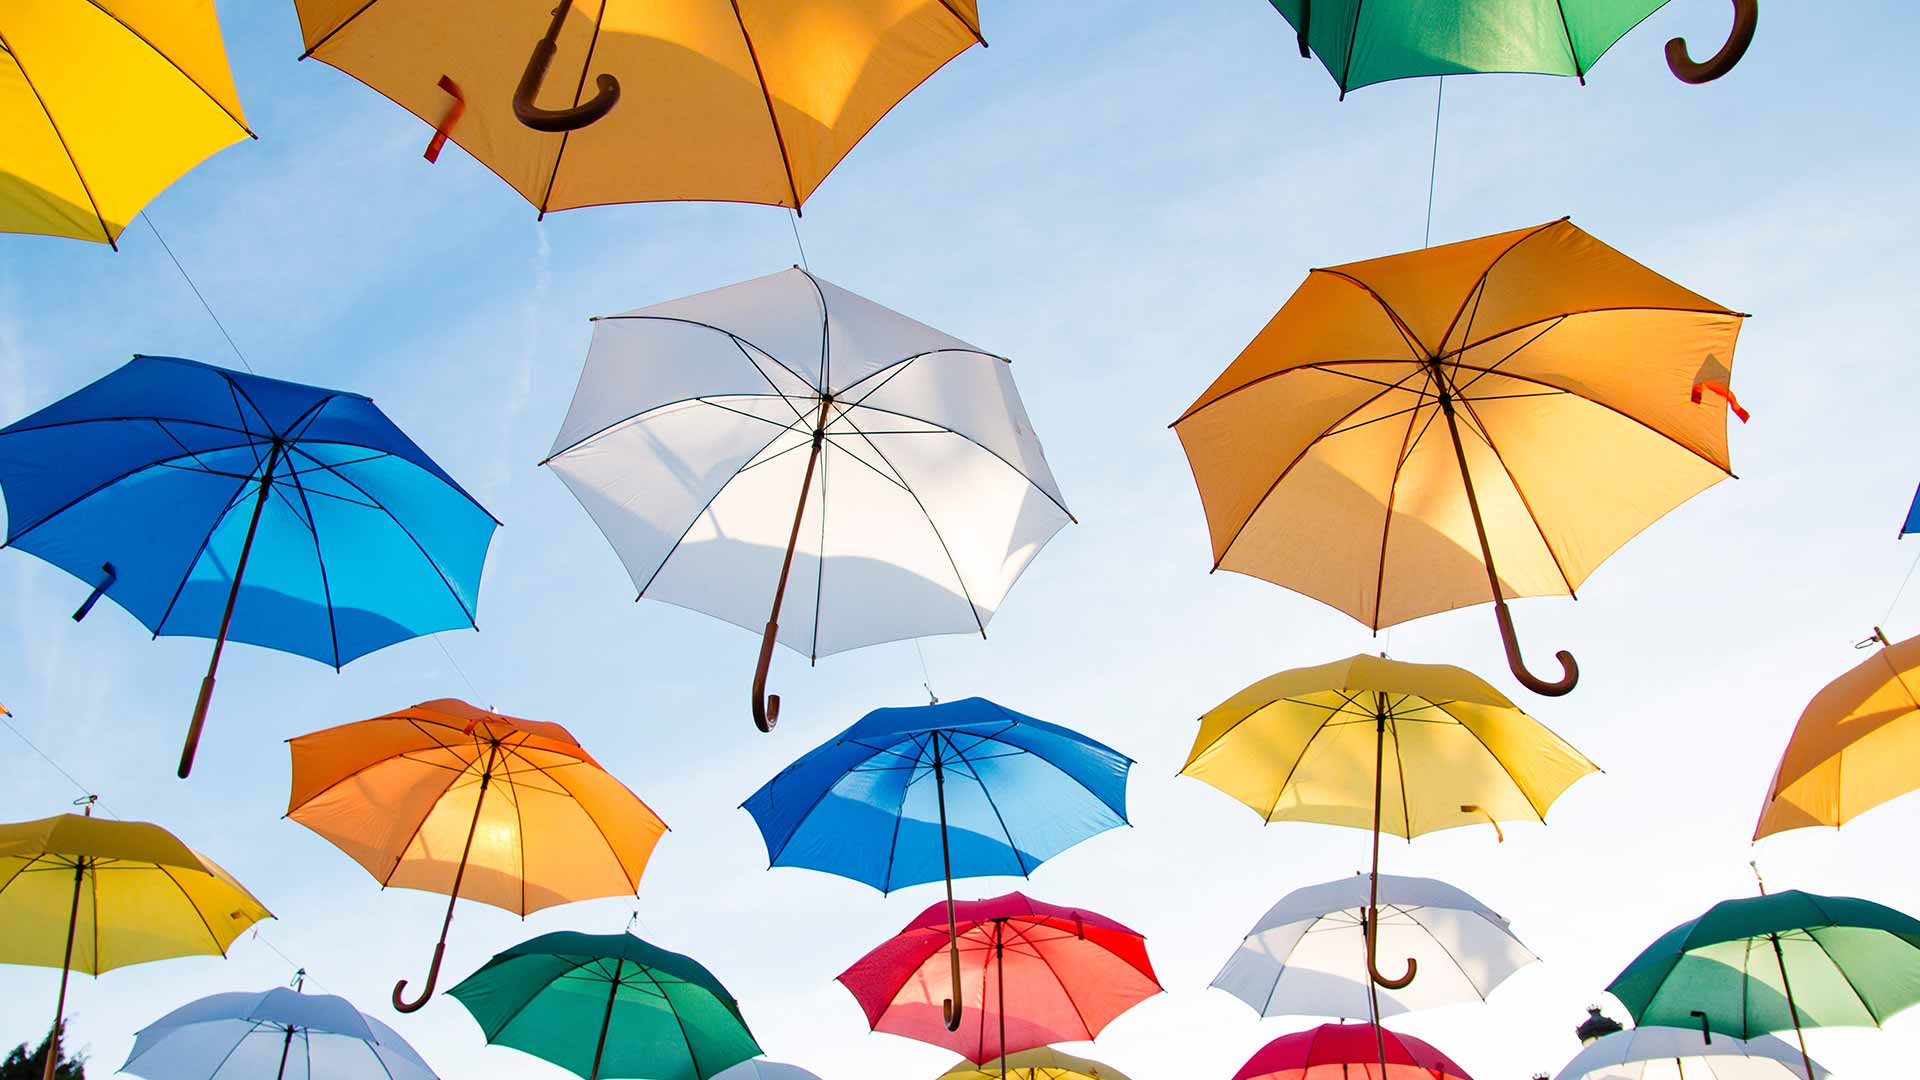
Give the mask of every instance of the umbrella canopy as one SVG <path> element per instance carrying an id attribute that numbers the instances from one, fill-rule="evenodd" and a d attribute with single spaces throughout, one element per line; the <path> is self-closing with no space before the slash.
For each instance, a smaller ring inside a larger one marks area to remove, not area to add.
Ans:
<path id="1" fill-rule="evenodd" d="M 962 1059 L 937 1080 L 1129 1080 L 1122 1073 L 1102 1063 L 1069 1055 L 1048 1046 L 1008 1055 L 1006 1061 L 1007 1074 L 1003 1078 L 1000 1072 Z"/>
<path id="2" fill-rule="evenodd" d="M 375 1080 L 436 1080 L 436 1075 L 399 1033 L 336 996 L 304 994 L 284 986 L 262 993 L 225 993 L 203 998 L 174 1010 L 137 1033 L 133 1049 L 121 1071 L 154 1080 L 262 1080 L 270 1075 L 279 1080 Z"/>
<path id="3" fill-rule="evenodd" d="M 894 937 L 874 949 L 837 977 L 862 1006 L 871 1028 L 946 1047 L 977 1063 L 1055 1042 L 1092 1040 L 1119 1014 L 1162 990 L 1140 934 L 1102 915 L 1035 901 L 1017 893 L 956 904 L 962 965 L 961 1024 L 950 1028 L 938 1000 L 948 987 L 948 912 L 946 903 L 931 905 Z"/>
<path id="4" fill-rule="evenodd" d="M 1504 601 L 1513 597 L 1572 594 L 1610 553 L 1681 502 L 1730 475 L 1726 424 L 1733 352 L 1743 316 L 1670 282 L 1561 219 L 1541 226 L 1312 272 L 1256 339 L 1174 425 L 1192 466 L 1207 515 L 1216 567 L 1267 579 L 1326 603 L 1377 629 L 1444 610 L 1493 601 L 1516 677 L 1538 693 L 1565 693 L 1578 677 L 1570 656 L 1562 653 L 1563 678 L 1551 683 L 1526 671 Z"/>
<path id="5" fill-rule="evenodd" d="M 822 1080 L 817 1075 L 803 1068 L 789 1064 L 771 1061 L 761 1058 L 753 1058 L 728 1068 L 715 1075 L 717 1080 Z"/>
<path id="6" fill-rule="evenodd" d="M 1876 627 L 1873 641 L 1882 646 L 1868 659 L 1826 686 L 1809 702 L 1800 717 L 1772 781 L 1756 827 L 1755 839 L 1795 828 L 1820 825 L 1837 827 L 1872 808 L 1920 787 L 1920 775 L 1909 766 L 1920 746 L 1920 637 L 1891 644 Z"/>
<path id="7" fill-rule="evenodd" d="M 1904 520 L 1898 535 L 1902 538 L 1906 536 L 1920 531 L 1920 490 L 1917 490 L 1915 497 Z"/>
<path id="8" fill-rule="evenodd" d="M 1257 1051 L 1234 1076 L 1233 1080 L 1472 1080 L 1465 1071 L 1438 1050 L 1420 1039 L 1367 1024 L 1328 1025 L 1278 1038 Z"/>
<path id="9" fill-rule="evenodd" d="M 672 602 L 764 633 L 753 708 L 764 729 L 778 717 L 761 695 L 775 640 L 812 659 L 871 644 L 930 634 L 981 633 L 1022 571 L 1054 533 L 1071 520 L 1012 381 L 1008 362 L 797 269 L 598 321 L 579 387 L 547 461 L 613 544 L 641 597 Z"/>
<path id="10" fill-rule="evenodd" d="M 306 53 L 347 73 L 416 115 L 471 153 L 543 212 L 600 204 L 691 199 L 760 203 L 797 208 L 883 115 L 946 62 L 981 40 L 975 0 L 829 0 L 797 6 L 783 0 L 603 0 L 579 4 L 457 0 L 391 5 L 355 0 L 296 0 Z"/>
<path id="11" fill-rule="evenodd" d="M 402 1011 L 417 1009 L 432 994 L 454 905 L 462 897 L 525 915 L 561 903 L 634 893 L 656 844 L 668 827 L 649 807 L 609 773 L 560 725 L 507 716 L 443 698 L 383 716 L 291 739 L 292 783 L 287 816 L 330 841 L 366 868 L 382 885 L 448 894 L 448 914 L 423 996 Z M 401 982 L 394 990 L 395 1007 L 402 1007 Z"/>
<path id="12" fill-rule="evenodd" d="M 1698 1028 L 1687 1029 L 1655 1026 L 1636 1028 L 1604 1036 L 1584 1047 L 1553 1080 L 1726 1080 L 1792 1080 L 1802 1077 L 1800 1055 L 1791 1045 L 1769 1035 L 1746 1040 L 1723 1036 L 1706 1042 Z M 1814 1064 L 1814 1080 L 1824 1080 L 1829 1071 Z"/>
<path id="13" fill-rule="evenodd" d="M 707 969 L 689 957 L 659 948 L 629 934 L 593 935 L 561 931 L 532 939 L 498 955 L 450 991 L 479 1023 L 489 1043 L 513 1047 L 587 1078 L 646 1078 L 650 1080 L 705 1080 L 761 1053 L 732 996 Z"/>
<path id="14" fill-rule="evenodd" d="M 1234 995 L 1264 1016 L 1317 1015 L 1365 1019 L 1454 1004 L 1483 1001 L 1495 986 L 1537 958 L 1512 934 L 1507 921 L 1455 886 L 1433 879 L 1379 875 L 1378 943 L 1391 954 L 1413 957 L 1422 976 L 1403 988 L 1369 994 L 1365 963 L 1370 881 L 1361 874 L 1289 892 L 1263 916 L 1211 984 Z"/>
<path id="15" fill-rule="evenodd" d="M 8 133 L 0 158 L 0 231 L 68 237 L 112 244 L 140 209 L 180 176 L 217 151 L 250 135 L 229 69 L 213 0 L 176 0 L 163 4 L 106 4 L 84 0 L 35 0 L 6 4 L 0 20 L 0 129 Z"/>
<path id="16" fill-rule="evenodd" d="M 240 373 L 180 358 L 136 356 L 129 364 L 0 431 L 0 485 L 8 508 L 6 546 L 30 552 L 81 579 L 132 614 L 155 635 L 209 637 L 217 641 L 179 770 L 188 775 L 222 647 L 228 638 L 316 659 L 337 668 L 367 653 L 422 634 L 473 625 L 481 572 L 496 520 L 364 396 Z"/>

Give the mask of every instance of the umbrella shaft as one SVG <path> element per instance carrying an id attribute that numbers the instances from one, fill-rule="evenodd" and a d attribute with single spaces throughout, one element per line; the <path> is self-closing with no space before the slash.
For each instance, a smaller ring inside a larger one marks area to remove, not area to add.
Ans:
<path id="1" fill-rule="evenodd" d="M 611 984 L 589 1080 L 598 1080 L 605 1045 L 610 1026 L 612 1014 L 620 985 L 620 972 L 624 961 L 623 957 L 616 960 L 616 966 L 611 980 Z"/>
<path id="2" fill-rule="evenodd" d="M 812 437 L 812 444 L 795 514 L 772 606 L 769 623 L 777 624 L 785 592 L 811 486 L 811 480 L 815 472 L 824 441 L 824 430 L 831 398 L 823 396 L 818 419 Z"/>
<path id="3" fill-rule="evenodd" d="M 283 1042 L 283 1047 L 278 1070 L 275 1080 L 284 1080 L 285 1072 L 290 1050 L 290 1046 L 294 1031 L 293 1027 L 289 1024 Z"/>
<path id="4" fill-rule="evenodd" d="M 1004 948 L 1003 942 L 1004 920 L 995 920 L 995 954 L 998 988 L 998 1032 L 1001 1063 L 1001 1080 L 1007 1080 L 1007 1051 L 1005 1025 L 1006 1012 L 1005 991 Z"/>
<path id="5" fill-rule="evenodd" d="M 949 945 L 951 992 L 949 1007 L 944 1010 L 943 1018 L 949 1031 L 958 1031 L 962 1003 L 960 981 L 960 966 L 947 817 L 944 796 L 944 771 L 940 745 L 940 736 L 937 731 L 933 736 L 933 768 L 936 787 L 947 910 L 949 921 Z"/>
<path id="6" fill-rule="evenodd" d="M 1777 934 L 1770 935 L 1782 979 L 1784 993 L 1787 999 L 1806 1073 L 1806 1080 L 1814 1080 L 1813 1067 L 1804 1040 L 1804 1034 L 1800 1021 L 1781 945 Z"/>
<path id="7" fill-rule="evenodd" d="M 1477 496 L 1471 477 L 1452 402 L 1451 396 L 1443 396 L 1440 401 L 1454 448 L 1462 481 L 1483 558 L 1494 603 L 1504 608 L 1504 598 Z"/>
<path id="8" fill-rule="evenodd" d="M 60 1036 L 64 1010 L 64 1003 L 71 966 L 73 947 L 76 935 L 78 910 L 85 877 L 85 860 L 81 859 L 76 866 L 73 893 L 70 910 L 69 926 L 63 960 L 61 981 L 58 993 L 54 1023 L 49 1036 L 47 1054 L 43 1072 L 43 1080 L 54 1080 L 60 1057 Z"/>

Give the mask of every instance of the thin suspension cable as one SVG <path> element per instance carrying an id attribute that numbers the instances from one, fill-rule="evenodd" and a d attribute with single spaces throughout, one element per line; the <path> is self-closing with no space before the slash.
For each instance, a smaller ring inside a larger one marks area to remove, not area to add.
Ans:
<path id="1" fill-rule="evenodd" d="M 439 648 L 449 663 L 473 696 L 489 710 L 493 712 L 493 706 L 490 702 L 479 690 L 444 644 L 439 632 L 428 635 Z"/>
<path id="2" fill-rule="evenodd" d="M 1889 621 L 1903 595 L 1914 576 L 1916 569 L 1920 569 L 1920 554 L 1916 554 L 1915 560 L 1910 566 L 1880 622 L 1884 624 Z"/>
<path id="3" fill-rule="evenodd" d="M 790 208 L 788 210 L 790 227 L 792 231 L 802 269 L 811 272 L 798 226 L 798 214 Z"/>
<path id="4" fill-rule="evenodd" d="M 1423 248 L 1431 245 L 1431 230 L 1437 174 L 1437 157 L 1440 133 L 1441 111 L 1444 89 L 1444 76 L 1436 78 L 1436 98 L 1434 128 L 1430 166 L 1429 189 L 1425 228 L 1423 240 Z"/>
<path id="5" fill-rule="evenodd" d="M 198 287 L 165 240 L 145 210 L 141 210 L 140 217 L 145 221 L 165 252 L 224 338 L 236 357 L 249 373 L 256 373 Z"/>
<path id="6" fill-rule="evenodd" d="M 923 687 L 927 692 L 930 700 L 929 704 L 939 704 L 939 699 L 931 687 L 931 679 L 919 637 L 911 639 L 918 657 L 923 676 Z"/>

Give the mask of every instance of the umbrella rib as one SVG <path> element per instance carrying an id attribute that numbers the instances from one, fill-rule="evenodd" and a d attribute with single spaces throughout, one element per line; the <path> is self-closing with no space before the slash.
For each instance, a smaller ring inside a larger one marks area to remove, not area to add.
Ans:
<path id="1" fill-rule="evenodd" d="M 653 973 L 651 966 L 637 961 L 636 965 L 653 985 L 660 995 L 668 1012 L 673 1015 L 687 1051 L 689 1062 L 692 1066 L 696 1076 L 702 1075 L 698 1057 L 675 1003 L 659 980 Z"/>
<path id="2" fill-rule="evenodd" d="M 863 409 L 926 424 L 962 439 L 993 456 L 1039 491 L 1071 520 L 1078 521 L 1066 506 L 1024 472 L 996 451 L 961 432 L 918 416 L 856 403 L 848 408 L 847 415 L 855 409 Z M 847 420 L 849 427 L 853 425 L 849 414 Z"/>
<path id="3" fill-rule="evenodd" d="M 1391 731 L 1395 748 L 1394 758 L 1401 796 L 1403 821 L 1409 842 L 1415 833 L 1408 800 L 1405 765 L 1398 729 L 1398 720 L 1389 707 L 1387 711 L 1387 724 Z"/>
<path id="4" fill-rule="evenodd" d="M 810 442 L 803 441 L 776 452 L 763 458 L 756 454 L 746 465 L 742 466 L 737 475 L 742 475 L 747 471 L 751 471 L 774 461 L 783 456 L 802 450 L 810 450 L 811 446 Z M 790 433 L 797 433 L 795 429 L 789 427 L 776 436 L 774 441 L 778 441 L 781 436 Z"/>
<path id="5" fill-rule="evenodd" d="M 826 544 L 827 521 L 829 516 L 828 489 L 828 466 L 831 455 L 822 452 L 819 457 L 818 465 L 820 477 L 819 488 L 819 554 L 816 560 L 816 588 L 809 653 L 810 663 L 817 663 L 822 602 L 824 589 L 824 568 L 828 559 Z M 824 450 L 824 436 L 821 443 Z"/>
<path id="6" fill-rule="evenodd" d="M 768 350 L 721 327 L 693 319 L 676 316 L 635 313 L 600 317 L 600 321 L 655 321 L 679 323 L 709 330 L 732 339 L 738 344 L 752 345 L 754 349 L 770 359 L 803 384 L 812 387 L 812 383 Z"/>
<path id="7" fill-rule="evenodd" d="M 1678 446 L 1728 475 L 1733 475 L 1727 468 L 1698 450 L 1681 442 L 1645 421 L 1604 402 L 1577 391 L 1557 386 L 1544 380 L 1516 374 L 1509 371 L 1499 371 L 1501 377 L 1515 381 L 1545 387 L 1585 401 L 1642 427 Z M 1455 363 L 1454 368 L 1458 370 L 1485 372 L 1490 369 Z M 1461 398 L 1464 403 L 1469 399 Z"/>
<path id="8" fill-rule="evenodd" d="M 1449 711 L 1447 715 L 1478 742 L 1526 801 L 1529 807 L 1533 809 L 1538 820 L 1544 824 L 1545 809 L 1536 804 L 1532 795 L 1513 774 L 1504 761 L 1467 722 Z"/>
<path id="9" fill-rule="evenodd" d="M 603 1 L 596 11 L 593 34 L 590 39 L 576 86 L 573 104 L 575 108 L 579 106 L 603 24 L 606 5 Z M 538 207 L 541 216 L 548 212 L 552 191 L 562 164 L 572 131 L 568 130 L 562 132 L 560 143 L 556 151 L 554 163 Z"/>
<path id="10" fill-rule="evenodd" d="M 790 396 L 785 394 L 761 366 L 748 349 L 746 344 L 738 336 L 728 333 L 729 339 L 741 354 L 768 385 L 794 413 L 797 421 L 805 422 L 807 413 L 793 406 Z"/>
<path id="11" fill-rule="evenodd" d="M 210 544 L 213 535 L 255 484 L 250 476 L 236 486 L 226 505 L 214 518 L 202 540 L 187 561 L 175 590 L 161 616 L 155 623 L 154 638 L 160 636 L 195 568 L 201 560 Z"/>
<path id="12" fill-rule="evenodd" d="M 247 125 L 212 94 L 203 87 L 176 62 L 141 33 L 96 0 L 88 0 L 89 5 L 116 22 L 127 32 L 163 60 L 205 96 L 244 132 L 251 137 L 257 138 Z"/>
<path id="13" fill-rule="evenodd" d="M 1063 996 L 1074 1010 L 1077 1019 L 1090 1040 L 1094 1038 L 1094 1033 L 1084 1014 L 1064 980 L 1053 966 L 1049 958 L 1036 948 L 1034 955 L 1041 961 L 1060 988 Z"/>
<path id="14" fill-rule="evenodd" d="M 770 125 L 775 136 L 785 176 L 788 181 L 794 209 L 798 212 L 801 202 L 784 138 L 767 83 L 750 34 L 746 27 L 737 0 L 729 1 L 754 70 L 755 79 L 762 93 Z"/>
<path id="15" fill-rule="evenodd" d="M 1529 230 L 1493 258 L 1483 270 L 1455 313 L 1440 341 L 1442 349 L 1451 337 L 1454 328 L 1476 295 L 1481 294 L 1492 271 L 1506 256 L 1527 240 L 1557 225 L 1570 222 L 1568 218 L 1564 217 Z"/>
<path id="16" fill-rule="evenodd" d="M 752 460 L 792 429 L 784 428 L 764 444 L 731 476 L 716 488 L 713 493 L 692 517 L 640 589 L 636 598 L 644 597 L 647 590 L 658 577 L 693 527 L 705 517 L 713 504 L 746 469 Z"/>
<path id="17" fill-rule="evenodd" d="M 206 919 L 205 915 L 181 882 L 176 878 L 168 867 L 157 863 L 154 866 L 169 882 L 173 884 L 208 934 L 219 955 L 225 956 L 226 950 Z M 98 941 L 98 874 L 94 878 L 94 899 L 95 911 L 94 926 L 96 943 L 95 966 L 99 964 Z"/>
<path id="18" fill-rule="evenodd" d="M 1547 536 L 1531 503 L 1512 473 L 1500 451 L 1493 441 L 1490 429 L 1469 400 L 1461 397 L 1460 402 L 1473 421 L 1479 435 L 1500 465 L 1503 473 L 1528 514 L 1529 519 L 1566 587 L 1569 596 L 1576 595 L 1577 591 L 1565 569 L 1559 553 Z"/>
<path id="19" fill-rule="evenodd" d="M 965 16 L 956 8 L 951 0 L 940 0 L 943 7 L 973 35 L 977 42 L 984 46 L 986 44 L 980 28 L 967 20 Z"/>
<path id="20" fill-rule="evenodd" d="M 628 873 L 625 863 L 620 859 L 612 841 L 597 816 L 587 812 L 583 804 L 582 811 L 592 823 L 620 871 L 622 877 L 632 886 L 633 892 L 637 894 L 639 877 Z M 514 748 L 510 752 L 509 757 L 517 757 L 545 776 L 577 803 L 579 799 L 552 770 L 552 767 L 542 766 Z M 636 795 L 632 797 L 642 805 L 655 820 L 660 822 L 663 829 L 667 828 L 664 821 Z M 601 772 L 617 783 L 621 783 L 603 768 Z M 585 761 L 567 763 L 585 765 Z M 631 790 L 620 784 L 631 796 Z M 523 842 L 523 866 L 524 864 L 524 840 Z"/>
<path id="21" fill-rule="evenodd" d="M 385 877 L 380 879 L 383 888 L 388 887 L 393 877 L 405 861 L 407 851 L 419 835 L 441 800 L 446 798 L 452 793 L 461 777 L 472 771 L 474 766 L 478 761 L 477 757 L 456 773 L 442 788 L 422 815 L 399 848 L 394 860 Z M 474 738 L 473 743 L 477 751 L 480 741 Z M 342 782 L 352 777 L 343 778 Z"/>
<path id="22" fill-rule="evenodd" d="M 866 467 L 883 480 L 902 490 L 909 490 L 907 485 L 899 477 L 890 475 L 842 445 L 831 443 L 832 435 L 827 435 L 829 443 Z M 792 449 L 805 448 L 805 443 Z M 863 437 L 869 434 L 862 432 Z M 789 451 L 781 451 L 782 455 Z"/>
<path id="23" fill-rule="evenodd" d="M 1289 767 L 1286 775 L 1277 789 L 1269 810 L 1264 816 L 1268 822 L 1272 821 L 1280 800 L 1285 794 L 1294 776 L 1319 734 L 1326 729 L 1327 723 L 1323 720 L 1314 730 Z M 1246 722 L 1259 712 L 1271 707 L 1273 703 L 1270 702 L 1235 723 L 1235 728 Z M 1222 740 L 1232 729 L 1227 732 L 1222 732 Z M 1345 696 L 1343 691 L 1335 691 L 1342 696 Z M 1347 703 L 1351 704 L 1353 699 L 1347 698 Z M 1326 706 L 1317 706 L 1323 708 L 1330 708 Z M 1221 741 L 1217 739 L 1214 745 Z"/>
<path id="24" fill-rule="evenodd" d="M 1426 346 L 1409 324 L 1387 300 L 1370 285 L 1352 274 L 1337 268 L 1316 268 L 1313 272 L 1324 273 L 1341 280 L 1345 280 L 1366 292 L 1383 310 L 1412 353 L 1423 362 L 1434 355 L 1434 350 Z M 1440 344 L 1446 343 L 1444 337 Z"/>
<path id="25" fill-rule="evenodd" d="M 803 267 L 801 272 L 813 288 L 820 301 L 821 349 L 821 377 L 817 388 L 822 396 L 826 397 L 832 394 L 830 315 L 824 292 L 816 278 Z M 743 36 L 747 37 L 750 53 L 753 47 L 742 20 L 741 25 Z M 737 19 L 739 18 L 739 0 L 731 0 Z M 760 81 L 764 93 L 768 91 L 763 76 Z M 757 76 L 759 72 L 757 56 L 754 61 Z M 796 191 L 795 199 L 797 215 L 799 199 Z M 789 165 L 788 172 L 790 183 L 793 179 Z M 770 114 L 772 110 L 770 95 L 768 101 Z M 784 141 L 782 143 L 783 160 L 785 156 Z M 777 134 L 779 129 L 776 121 L 775 128 Z"/>
<path id="26" fill-rule="evenodd" d="M 1468 390 L 1475 384 L 1490 375 L 1561 324 L 1570 316 L 1562 315 L 1548 320 L 1541 320 L 1545 324 L 1540 331 L 1504 356 L 1484 369 L 1471 369 L 1477 372 L 1472 378 L 1454 388 L 1455 395 L 1464 400 Z M 1463 348 L 1455 357 L 1454 367 L 1456 374 L 1461 370 L 1467 349 Z M 1556 387 L 1552 389 L 1562 393 L 1568 392 Z M 1487 341 L 1499 340 L 1497 335 Z"/>
<path id="27" fill-rule="evenodd" d="M 305 487 L 299 481 L 297 475 L 291 475 L 289 479 L 300 496 L 302 505 L 305 509 L 308 529 L 313 541 L 315 556 L 326 604 L 330 638 L 334 653 L 334 666 L 337 672 L 342 668 L 334 606 L 332 601 L 329 580 L 318 534 L 317 519 L 307 498 Z"/>
<path id="28" fill-rule="evenodd" d="M 98 202 L 65 137 L 46 102 L 39 92 L 14 46 L 0 33 L 0 48 L 13 58 L 15 64 L 59 142 L 76 179 L 89 199 L 89 204 L 102 231 L 102 239 L 117 250 L 111 229 L 99 208 Z"/>
<path id="29" fill-rule="evenodd" d="M 10 546 L 26 535 L 59 515 L 92 497 L 148 469 L 167 465 L 193 455 L 189 452 L 184 454 L 170 456 L 156 461 L 145 462 L 107 479 L 45 514 L 12 535 L 1 546 Z M 241 449 L 251 444 L 238 444 L 234 446 L 214 448 L 208 452 Z"/>
<path id="30" fill-rule="evenodd" d="M 1398 481 L 1417 441 L 1413 431 L 1432 381 L 1432 372 L 1426 372 L 1426 377 L 1418 394 L 1419 402 L 1410 412 L 1407 427 L 1391 478 L 1383 516 L 1379 554 L 1377 562 L 1372 629 L 1378 632 L 1381 609 L 1383 605 L 1384 582 L 1391 528 L 1397 497 Z M 1421 429 L 1421 436 L 1432 425 L 1433 419 L 1441 410 L 1436 409 L 1428 416 L 1427 426 Z"/>
<path id="31" fill-rule="evenodd" d="M 882 877 L 880 888 L 883 896 L 890 895 L 893 871 L 897 860 L 900 828 L 905 818 L 904 807 L 906 792 L 912 787 L 912 774 L 911 770 L 918 767 L 917 762 L 908 767 L 909 773 L 907 784 L 902 785 L 901 796 L 901 804 L 895 811 L 892 831 L 887 848 L 887 865 Z M 828 785 L 829 790 L 835 785 Z M 794 831 L 798 831 L 797 825 Z"/>
<path id="32" fill-rule="evenodd" d="M 325 34 L 309 48 L 300 55 L 299 59 L 305 59 L 313 55 L 336 36 L 349 26 L 354 21 L 377 3 L 379 0 L 368 0 L 362 6 Z"/>
<path id="33" fill-rule="evenodd" d="M 948 739 L 949 747 L 969 769 L 996 817 L 996 821 L 1000 826 L 1010 849 L 1014 854 L 1023 878 L 1030 877 L 1031 872 L 1026 863 L 1026 857 L 1013 838 L 1003 816 L 999 810 L 990 790 L 964 752 L 960 750 Z"/>
<path id="34" fill-rule="evenodd" d="M 260 1030 L 264 1022 L 254 1020 L 252 1026 L 242 1033 L 226 1053 L 208 1074 L 208 1080 L 215 1080 L 228 1061 L 233 1057 L 249 1038 Z"/>
<path id="35" fill-rule="evenodd" d="M 1810 927 L 1807 931 L 1808 939 L 1816 945 L 1832 964 L 1866 1012 L 1878 1026 L 1883 1025 L 1883 1019 L 1866 999 L 1854 983 L 1846 969 L 1831 953 L 1820 939 L 1814 935 Z"/>

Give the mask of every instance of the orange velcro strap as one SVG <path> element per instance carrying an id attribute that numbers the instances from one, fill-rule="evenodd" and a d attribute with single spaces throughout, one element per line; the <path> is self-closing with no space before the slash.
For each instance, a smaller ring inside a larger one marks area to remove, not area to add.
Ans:
<path id="1" fill-rule="evenodd" d="M 1691 396 L 1692 402 L 1697 404 L 1703 401 L 1703 391 L 1710 391 L 1725 400 L 1733 413 L 1744 423 L 1750 421 L 1750 413 L 1742 407 L 1734 393 L 1723 383 L 1712 381 L 1702 381 L 1693 385 Z"/>
<path id="2" fill-rule="evenodd" d="M 441 123 L 437 128 L 425 151 L 424 157 L 430 163 L 436 163 L 450 133 L 465 112 L 466 104 L 461 88 L 448 76 L 442 75 L 438 82 L 438 86 L 452 97 L 453 101 Z"/>

